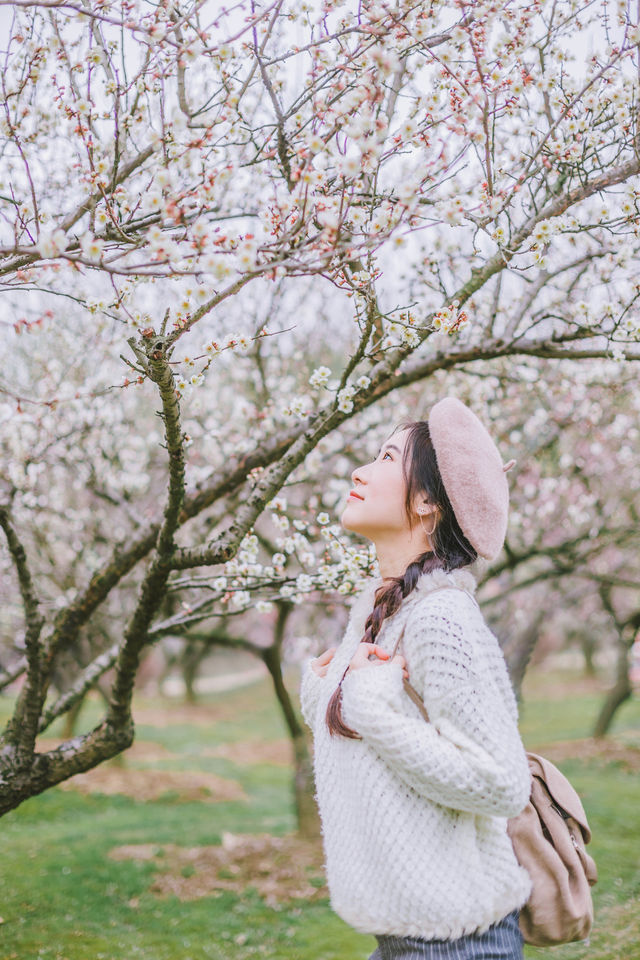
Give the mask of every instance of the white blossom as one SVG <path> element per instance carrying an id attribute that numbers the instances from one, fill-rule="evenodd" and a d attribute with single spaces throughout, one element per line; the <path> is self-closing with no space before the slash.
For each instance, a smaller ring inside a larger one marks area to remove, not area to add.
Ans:
<path id="1" fill-rule="evenodd" d="M 325 366 L 320 366 L 313 371 L 308 381 L 313 388 L 317 388 L 326 384 L 331 374 L 330 368 Z"/>
<path id="2" fill-rule="evenodd" d="M 49 233 L 42 232 L 36 247 L 41 255 L 47 259 L 53 259 L 65 250 L 67 241 L 66 235 L 62 229 L 56 229 Z"/>
<path id="3" fill-rule="evenodd" d="M 300 574 L 296 579 L 296 587 L 298 591 L 303 592 L 309 592 L 313 587 L 313 581 L 311 577 L 306 574 Z"/>
<path id="4" fill-rule="evenodd" d="M 104 245 L 104 241 L 89 234 L 84 234 L 80 240 L 81 249 L 85 258 L 94 261 L 99 261 L 101 258 Z"/>
<path id="5" fill-rule="evenodd" d="M 238 590 L 233 593 L 230 599 L 230 603 L 237 608 L 245 608 L 251 601 L 251 595 L 248 591 Z"/>

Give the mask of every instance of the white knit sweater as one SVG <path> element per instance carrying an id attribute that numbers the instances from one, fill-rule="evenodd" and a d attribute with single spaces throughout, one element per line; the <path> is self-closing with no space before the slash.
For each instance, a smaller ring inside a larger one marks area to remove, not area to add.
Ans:
<path id="1" fill-rule="evenodd" d="M 327 704 L 358 645 L 381 578 L 371 578 L 354 601 L 346 631 L 324 677 L 317 677 L 308 660 L 303 668 L 300 692 L 303 716 L 313 732 L 316 793 L 321 818 L 327 880 L 332 908 L 347 923 L 363 933 L 447 939 L 482 931 L 527 901 L 532 887 L 528 872 L 517 863 L 506 829 L 507 819 L 522 811 L 530 796 L 530 771 L 518 728 L 517 705 L 501 649 L 468 591 L 475 592 L 476 579 L 468 567 L 448 573 L 440 570 L 424 575 L 394 615 L 385 621 L 376 642 L 391 653 L 402 626 L 407 625 L 399 651 L 406 658 L 410 681 L 423 697 L 431 721 L 427 723 L 404 689 L 401 665 L 383 662 L 349 672 L 343 683 L 343 720 L 363 737 L 362 741 L 329 735 L 325 722 Z"/>

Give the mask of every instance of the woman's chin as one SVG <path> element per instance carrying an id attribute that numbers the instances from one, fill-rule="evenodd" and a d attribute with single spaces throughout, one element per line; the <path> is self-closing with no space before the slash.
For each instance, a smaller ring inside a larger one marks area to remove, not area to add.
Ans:
<path id="1" fill-rule="evenodd" d="M 350 515 L 349 505 L 346 506 L 340 518 L 340 522 L 344 530 L 363 536 L 367 535 L 362 529 L 356 518 Z"/>
<path id="2" fill-rule="evenodd" d="M 340 518 L 340 522 L 343 528 L 344 529 L 351 532 L 358 533 L 357 525 L 354 525 L 352 517 L 349 517 L 349 505 L 347 505 L 344 510 Z"/>

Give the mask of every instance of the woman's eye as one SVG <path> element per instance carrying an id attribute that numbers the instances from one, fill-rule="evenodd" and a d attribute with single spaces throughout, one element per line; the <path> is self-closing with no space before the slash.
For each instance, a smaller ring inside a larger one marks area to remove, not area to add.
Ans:
<path id="1" fill-rule="evenodd" d="M 390 451 L 385 451 L 385 452 L 382 459 L 384 460 L 385 457 L 388 456 L 392 458 L 389 452 Z"/>

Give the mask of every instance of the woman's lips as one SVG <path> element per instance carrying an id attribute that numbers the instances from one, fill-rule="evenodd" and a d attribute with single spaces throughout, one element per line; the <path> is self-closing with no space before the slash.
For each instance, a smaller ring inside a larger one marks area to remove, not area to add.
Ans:
<path id="1" fill-rule="evenodd" d="M 352 499 L 364 500 L 364 498 L 352 490 L 349 494 L 349 499 L 354 498 Z"/>

